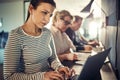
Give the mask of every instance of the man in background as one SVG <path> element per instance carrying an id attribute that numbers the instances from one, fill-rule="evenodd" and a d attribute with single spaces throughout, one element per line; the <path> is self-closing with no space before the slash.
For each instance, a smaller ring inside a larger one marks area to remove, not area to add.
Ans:
<path id="1" fill-rule="evenodd" d="M 76 51 L 83 50 L 92 50 L 92 47 L 96 47 L 94 46 L 98 45 L 98 42 L 94 40 L 92 41 L 87 41 L 80 33 L 80 36 L 79 36 L 74 32 L 76 31 L 80 28 L 83 18 L 79 16 L 76 15 L 76 17 L 75 15 L 72 23 L 70 27 L 66 30 L 66 34 L 69 36 L 73 43 L 76 47 Z"/>

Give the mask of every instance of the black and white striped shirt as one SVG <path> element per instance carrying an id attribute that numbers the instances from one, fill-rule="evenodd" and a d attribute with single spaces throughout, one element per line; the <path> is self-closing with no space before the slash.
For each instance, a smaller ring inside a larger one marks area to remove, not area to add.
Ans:
<path id="1" fill-rule="evenodd" d="M 43 27 L 42 32 L 40 36 L 34 37 L 36 36 L 32 36 L 25 34 L 25 32 L 21 29 L 23 28 L 19 27 L 14 30 L 11 31 L 9 35 L 8 41 L 5 48 L 4 59 L 4 79 L 7 80 L 44 80 L 44 73 L 51 67 L 56 70 L 58 67 L 62 66 L 56 55 L 56 52 L 54 44 L 53 37 L 51 33 L 48 29 L 44 28 Z"/>

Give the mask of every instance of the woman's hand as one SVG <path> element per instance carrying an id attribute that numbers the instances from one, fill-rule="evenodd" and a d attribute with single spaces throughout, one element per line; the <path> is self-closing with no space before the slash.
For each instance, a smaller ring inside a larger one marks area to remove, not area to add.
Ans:
<path id="1" fill-rule="evenodd" d="M 75 74 L 75 70 L 74 69 L 70 69 L 67 67 L 62 67 L 58 69 L 58 72 L 62 74 L 64 78 L 65 79 L 69 79 L 71 76 Z"/>
<path id="2" fill-rule="evenodd" d="M 74 60 L 78 60 L 78 55 L 74 53 L 69 53 L 71 52 L 64 54 L 62 54 L 58 55 L 59 60 L 61 61 L 68 60 L 73 61 Z"/>
<path id="3" fill-rule="evenodd" d="M 88 44 L 94 47 L 99 46 L 99 42 L 95 40 L 91 41 L 89 41 Z"/>
<path id="4" fill-rule="evenodd" d="M 71 61 L 76 60 L 78 60 L 78 55 L 73 53 L 68 53 L 70 54 L 64 54 L 66 55 L 66 59 Z"/>
<path id="5" fill-rule="evenodd" d="M 60 72 L 54 71 L 48 71 L 50 72 L 46 72 L 44 75 L 44 79 L 47 80 L 64 80 L 64 79 L 62 75 L 63 74 L 58 73 Z"/>
<path id="6" fill-rule="evenodd" d="M 88 45 L 84 45 L 84 49 L 87 51 L 91 51 L 92 50 L 92 46 Z"/>

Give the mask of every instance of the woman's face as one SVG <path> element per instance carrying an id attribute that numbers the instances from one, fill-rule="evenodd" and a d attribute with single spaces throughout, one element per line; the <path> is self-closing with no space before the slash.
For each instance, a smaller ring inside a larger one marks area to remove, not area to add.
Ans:
<path id="1" fill-rule="evenodd" d="M 57 22 L 57 25 L 59 29 L 63 32 L 65 32 L 67 28 L 71 25 L 71 20 L 72 20 L 70 16 L 66 16 L 63 18 L 59 18 Z"/>
<path id="2" fill-rule="evenodd" d="M 42 4 L 38 5 L 37 9 L 34 9 L 33 6 L 30 8 L 30 13 L 31 19 L 34 25 L 39 28 L 43 28 L 49 21 L 51 16 L 52 16 L 53 10 L 54 12 L 55 6 L 54 8 L 51 4 L 47 3 L 40 3 Z"/>

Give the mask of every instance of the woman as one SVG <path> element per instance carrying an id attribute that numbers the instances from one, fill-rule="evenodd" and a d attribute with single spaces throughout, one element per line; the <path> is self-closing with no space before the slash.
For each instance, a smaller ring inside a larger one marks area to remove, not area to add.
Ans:
<path id="1" fill-rule="evenodd" d="M 55 42 L 56 51 L 60 60 L 62 61 L 67 60 L 72 60 L 70 61 L 77 60 L 77 55 L 73 53 L 72 54 L 70 50 L 75 50 L 75 47 L 70 39 L 65 32 L 67 28 L 71 25 L 71 22 L 73 18 L 71 14 L 66 10 L 63 10 L 59 12 L 58 11 L 56 12 L 53 18 L 53 26 L 51 27 L 51 31 L 53 34 L 53 35 Z"/>
<path id="2" fill-rule="evenodd" d="M 58 59 L 56 55 L 53 39 L 51 32 L 47 29 L 43 27 L 49 22 L 50 17 L 51 17 L 56 5 L 55 6 L 55 2 L 52 0 L 31 0 L 28 10 L 28 16 L 26 21 L 22 26 L 15 29 L 10 32 L 9 38 L 5 49 L 4 60 L 4 79 L 7 80 L 63 80 L 62 74 L 59 73 L 65 73 L 68 78 L 71 74 L 70 69 L 69 71 L 67 67 L 63 67 Z M 50 69 L 51 68 L 54 70 L 50 71 Z"/>

